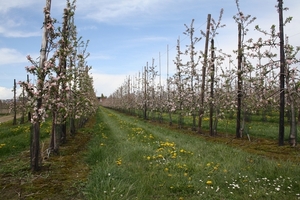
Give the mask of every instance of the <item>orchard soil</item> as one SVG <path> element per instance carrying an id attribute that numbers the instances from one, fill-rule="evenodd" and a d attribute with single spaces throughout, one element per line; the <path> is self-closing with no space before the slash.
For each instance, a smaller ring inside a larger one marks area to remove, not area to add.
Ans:
<path id="1" fill-rule="evenodd" d="M 17 173 L 16 172 L 0 174 L 0 195 L 1 199 L 54 199 L 85 199 L 83 191 L 86 183 L 89 172 L 89 167 L 85 162 L 85 155 L 89 141 L 94 135 L 90 132 L 79 132 L 73 138 L 69 136 L 67 143 L 60 147 L 60 153 L 57 155 L 51 155 L 49 159 L 44 160 L 40 171 L 32 174 L 27 166 L 24 166 L 22 170 Z M 211 137 L 208 133 L 202 134 L 198 134 L 188 129 L 178 129 L 176 125 L 170 126 L 168 124 L 151 121 L 149 119 L 148 123 L 182 132 L 184 134 L 188 134 L 195 138 L 204 139 L 208 141 L 225 144 L 255 154 L 263 156 L 269 159 L 282 160 L 298 163 L 300 162 L 300 147 L 290 147 L 287 142 L 285 146 L 278 146 L 278 141 L 261 138 L 251 138 L 251 142 L 246 137 L 238 139 L 233 136 L 227 135 L 220 133 L 215 137 Z M 29 156 L 29 152 L 27 151 L 10 158 L 5 161 L 13 163 L 19 160 L 24 163 L 28 163 Z M 87 128 L 92 128 L 96 122 L 93 117 L 86 125 Z"/>

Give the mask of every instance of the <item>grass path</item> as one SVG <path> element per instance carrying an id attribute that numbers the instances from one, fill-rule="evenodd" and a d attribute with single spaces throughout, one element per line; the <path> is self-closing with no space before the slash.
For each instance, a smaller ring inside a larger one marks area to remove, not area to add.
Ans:
<path id="1" fill-rule="evenodd" d="M 185 134 L 159 126 L 153 126 L 153 124 L 106 109 L 102 108 L 98 120 L 98 126 L 95 130 L 96 135 L 89 146 L 87 161 L 91 167 L 91 171 L 85 191 L 88 199 L 169 199 L 278 199 L 298 199 L 300 195 L 300 174 L 299 163 L 288 162 L 269 159 L 245 152 L 240 149 L 207 141 L 203 138 Z"/>
<path id="2" fill-rule="evenodd" d="M 8 121 L 12 121 L 14 117 L 13 115 L 3 115 L 5 116 L 0 116 L 0 123 L 3 123 Z M 19 113 L 17 116 L 17 119 L 21 117 L 21 116 Z"/>

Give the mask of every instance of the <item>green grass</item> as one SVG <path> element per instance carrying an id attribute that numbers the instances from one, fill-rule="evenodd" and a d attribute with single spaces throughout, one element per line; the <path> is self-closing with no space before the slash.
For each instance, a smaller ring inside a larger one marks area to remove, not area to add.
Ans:
<path id="1" fill-rule="evenodd" d="M 243 133 L 245 137 L 248 133 L 250 137 L 257 137 L 269 139 L 273 139 L 277 140 L 279 133 L 279 113 L 275 112 L 269 112 L 266 116 L 266 121 L 262 121 L 262 115 L 256 114 L 252 114 L 247 117 L 251 120 L 245 123 L 244 131 Z M 226 114 L 218 119 L 217 131 L 219 135 L 227 136 L 231 136 L 236 134 L 236 116 L 234 112 L 233 115 Z M 202 130 L 209 132 L 209 120 L 208 113 L 206 113 L 203 118 L 202 123 Z M 192 116 L 184 116 L 184 124 L 183 124 L 185 128 L 192 128 L 192 120 L 193 120 Z M 289 124 L 285 116 L 285 141 L 289 141 L 289 135 L 290 129 Z M 175 127 L 178 125 L 178 113 L 172 113 L 172 121 Z M 163 121 L 167 124 L 169 121 L 169 116 L 167 113 L 163 113 Z M 155 114 L 151 114 L 150 120 L 158 120 L 158 112 L 153 113 Z M 134 115 L 135 114 L 140 117 L 142 117 L 139 111 L 135 111 Z M 300 137 L 297 138 L 298 144 L 300 141 Z M 198 123 L 198 117 L 196 117 L 196 123 Z M 297 127 L 300 129 L 300 126 Z"/>
<path id="2" fill-rule="evenodd" d="M 121 114 L 107 109 L 101 108 L 99 112 L 96 125 L 93 130 L 95 137 L 90 143 L 86 160 L 91 167 L 91 171 L 85 191 L 87 199 L 168 199 L 296 199 L 300 198 L 300 172 L 299 163 L 287 162 L 268 159 L 222 144 L 212 143 L 198 137 L 181 133 L 145 122 L 137 118 Z"/>
<path id="3" fill-rule="evenodd" d="M 14 126 L 10 122 L 0 124 L 0 144 L 4 144 L 0 149 L 0 189 L 1 187 L 0 199 L 74 199 L 85 199 L 82 192 L 85 185 L 89 170 L 85 158 L 86 145 L 91 137 L 95 121 L 94 116 L 91 116 L 84 128 L 78 129 L 75 135 L 71 137 L 67 136 L 67 142 L 61 145 L 59 150 L 59 154 L 51 154 L 49 158 L 44 159 L 38 172 L 31 172 L 30 169 L 29 137 L 31 124 L 18 125 Z M 51 119 L 41 125 L 41 152 L 48 148 L 51 129 Z"/>
<path id="4" fill-rule="evenodd" d="M 31 124 L 29 123 L 16 125 L 12 125 L 11 121 L 3 123 L 0 123 L 0 162 L 3 162 L 13 156 L 17 155 L 17 154 L 23 152 L 21 151 L 29 150 L 30 139 L 30 130 Z M 47 138 L 49 138 L 49 136 L 51 129 L 51 125 L 49 120 L 41 125 L 41 137 L 42 141 Z M 5 165 L 5 167 L 0 167 L 0 172 L 11 171 L 11 169 L 15 167 L 15 163 L 11 163 L 11 165 Z"/>

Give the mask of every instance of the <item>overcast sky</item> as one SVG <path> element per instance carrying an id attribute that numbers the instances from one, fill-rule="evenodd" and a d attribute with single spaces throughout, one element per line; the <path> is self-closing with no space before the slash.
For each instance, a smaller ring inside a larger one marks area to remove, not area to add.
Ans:
<path id="1" fill-rule="evenodd" d="M 196 36 L 200 36 L 200 30 L 205 31 L 207 15 L 211 14 L 214 19 L 218 20 L 220 9 L 224 9 L 222 23 L 227 26 L 220 29 L 216 41 L 216 47 L 230 53 L 237 47 L 237 26 L 233 18 L 237 11 L 235 0 L 96 0 L 77 0 L 77 8 L 75 16 L 75 23 L 78 29 L 78 34 L 85 40 L 91 40 L 87 50 L 91 54 L 86 63 L 92 67 L 92 75 L 94 79 L 94 87 L 100 97 L 102 93 L 107 96 L 116 90 L 123 82 L 126 76 L 135 76 L 147 62 L 151 63 L 153 57 L 157 66 L 160 52 L 161 58 L 162 73 L 166 73 L 167 53 L 167 44 L 169 48 L 169 54 L 170 72 L 172 70 L 176 52 L 176 44 L 179 36 L 183 46 L 189 42 L 184 34 L 185 28 L 184 24 L 190 25 L 192 19 L 195 19 Z M 31 65 L 25 58 L 28 54 L 33 58 L 38 58 L 41 42 L 43 15 L 43 9 L 45 5 L 45 0 L 0 0 L 0 99 L 12 98 L 13 80 L 26 80 L 25 66 Z M 275 6 L 278 0 L 240 0 L 240 7 L 244 13 L 258 18 L 249 28 L 251 31 L 247 37 L 257 38 L 260 34 L 253 30 L 256 24 L 267 30 L 273 24 L 278 25 L 278 16 Z M 284 13 L 285 17 L 292 16 L 294 21 L 285 28 L 285 33 L 290 36 L 290 43 L 295 46 L 300 46 L 300 13 L 300 0 L 286 0 L 284 7 L 289 7 L 289 11 Z M 51 16 L 61 21 L 63 9 L 66 3 L 62 0 L 52 0 Z M 199 45 L 204 47 L 202 40 Z M 34 81 L 34 76 L 29 78 Z"/>

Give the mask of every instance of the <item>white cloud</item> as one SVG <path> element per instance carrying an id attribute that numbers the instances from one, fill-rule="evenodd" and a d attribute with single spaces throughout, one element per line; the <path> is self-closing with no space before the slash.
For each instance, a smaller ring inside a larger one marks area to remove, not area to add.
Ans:
<path id="1" fill-rule="evenodd" d="M 4 0 L 0 0 L 0 13 L 5 13 L 12 9 L 16 8 L 31 7 L 33 5 L 39 4 L 42 1 L 36 0 L 25 0 L 27 1 L 21 0 L 16 0 L 10 1 Z"/>
<path id="2" fill-rule="evenodd" d="M 93 73 L 92 75 L 94 83 L 94 88 L 97 94 L 97 96 L 100 96 L 102 94 L 106 96 L 108 96 L 114 92 L 117 88 L 121 86 L 124 81 L 126 77 L 126 74 L 114 74 L 116 75 L 109 74 Z"/>
<path id="3" fill-rule="evenodd" d="M 13 99 L 14 94 L 13 93 L 13 88 L 9 88 L 3 87 L 0 86 L 0 99 L 4 100 L 5 99 Z M 16 94 L 18 98 L 19 94 L 21 94 L 21 88 L 17 88 Z"/>
<path id="4" fill-rule="evenodd" d="M 151 36 L 147 37 L 147 36 L 145 37 L 137 38 L 133 40 L 129 41 L 134 43 L 141 42 L 152 42 L 163 41 L 167 41 L 170 39 L 166 37 L 155 36 Z"/>
<path id="5" fill-rule="evenodd" d="M 41 35 L 40 31 L 41 30 L 36 27 L 33 28 L 34 25 L 29 21 L 28 20 L 26 15 L 16 15 L 9 13 L 4 13 L 4 14 L 0 12 L 0 36 L 8 37 L 13 38 L 23 38 L 28 37 L 39 36 Z"/>
<path id="6" fill-rule="evenodd" d="M 108 55 L 101 53 L 96 52 L 92 54 L 88 57 L 88 61 L 95 60 L 109 60 L 113 58 L 109 55 Z"/>
<path id="7" fill-rule="evenodd" d="M 99 22 L 103 22 L 110 23 L 118 21 L 122 21 L 130 17 L 135 16 L 135 20 L 141 20 L 140 18 L 146 14 L 148 14 L 154 17 L 156 12 L 158 12 L 169 0 L 162 2 L 158 0 L 133 0 L 129 1 L 119 0 L 102 0 L 100 1 L 86 0 L 84 1 L 78 1 L 77 5 L 79 13 L 87 18 L 95 20 Z M 133 23 L 132 22 L 125 22 L 127 23 Z"/>
<path id="8" fill-rule="evenodd" d="M 27 63 L 26 56 L 14 49 L 6 48 L 0 48 L 0 53 L 1 57 L 0 61 L 0 65 L 3 65 L 15 63 Z"/>
<path id="9" fill-rule="evenodd" d="M 1 33 L 4 37 L 17 38 L 23 38 L 30 37 L 41 36 L 41 33 L 39 31 L 31 32 L 16 30 L 12 30 L 6 27 L 4 27 L 0 26 L 0 35 Z"/>
<path id="10" fill-rule="evenodd" d="M 77 29 L 80 33 L 80 31 L 91 30 L 96 30 L 99 28 L 97 26 L 93 25 L 87 25 L 89 26 L 82 25 L 84 26 L 77 27 Z"/>

